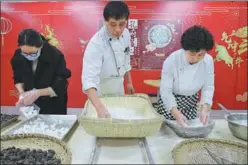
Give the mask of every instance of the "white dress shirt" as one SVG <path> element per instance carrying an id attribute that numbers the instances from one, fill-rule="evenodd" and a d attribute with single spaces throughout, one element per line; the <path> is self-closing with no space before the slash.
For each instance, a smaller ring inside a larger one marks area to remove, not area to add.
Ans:
<path id="1" fill-rule="evenodd" d="M 207 53 L 202 60 L 195 64 L 190 64 L 186 59 L 184 50 L 181 49 L 174 52 L 164 61 L 161 76 L 160 94 L 163 101 L 166 106 L 166 110 L 170 111 L 172 108 L 177 106 L 173 93 L 180 95 L 190 96 L 200 91 L 201 89 L 201 98 L 200 103 L 201 105 L 205 103 L 209 104 L 211 107 L 214 91 L 214 64 L 212 56 Z"/>
<path id="2" fill-rule="evenodd" d="M 87 89 L 94 88 L 97 90 L 98 95 L 111 94 L 124 94 L 124 88 L 123 84 L 124 78 L 125 73 L 131 70 L 130 59 L 130 51 L 125 51 L 126 49 L 130 50 L 130 34 L 128 30 L 129 29 L 125 29 L 122 35 L 118 39 L 113 37 L 108 33 L 107 29 L 104 25 L 90 40 L 88 44 L 84 53 L 83 62 L 83 69 L 81 78 L 82 80 L 83 91 L 85 92 Z"/>

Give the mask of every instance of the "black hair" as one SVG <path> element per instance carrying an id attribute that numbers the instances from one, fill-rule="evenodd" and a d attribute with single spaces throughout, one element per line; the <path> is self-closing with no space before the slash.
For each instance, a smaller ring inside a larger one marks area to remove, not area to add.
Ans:
<path id="1" fill-rule="evenodd" d="M 127 20 L 129 16 L 130 13 L 127 4 L 121 1 L 110 1 L 105 7 L 103 13 L 103 14 L 105 21 L 107 21 L 111 18 L 116 19 L 114 20 L 118 20 L 124 18 Z"/>
<path id="2" fill-rule="evenodd" d="M 181 38 L 181 45 L 184 50 L 189 50 L 193 52 L 198 52 L 202 49 L 208 51 L 212 49 L 214 45 L 214 38 L 212 34 L 205 28 L 199 25 L 194 25 L 186 30 L 183 34 Z"/>
<path id="3" fill-rule="evenodd" d="M 18 46 L 23 46 L 25 45 L 30 46 L 34 46 L 38 48 L 42 46 L 45 40 L 46 41 L 47 41 L 45 37 L 40 34 L 40 33 L 33 29 L 26 29 L 22 30 L 19 34 L 18 39 Z"/>

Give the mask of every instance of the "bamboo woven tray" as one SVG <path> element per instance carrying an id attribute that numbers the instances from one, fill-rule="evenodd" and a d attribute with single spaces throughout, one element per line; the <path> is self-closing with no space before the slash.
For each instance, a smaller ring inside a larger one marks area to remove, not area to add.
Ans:
<path id="1" fill-rule="evenodd" d="M 6 122 L 1 124 L 1 132 L 5 130 L 5 128 L 15 123 L 15 124 L 19 122 L 18 117 L 19 119 L 19 116 L 15 116 L 17 117 L 14 117 Z"/>
<path id="2" fill-rule="evenodd" d="M 84 128 L 86 132 L 94 136 L 101 137 L 112 137 L 129 138 L 133 138 L 144 137 L 149 136 L 157 132 L 160 128 L 164 120 L 162 116 L 157 113 L 153 108 L 151 102 L 147 96 L 135 95 L 128 95 L 124 96 L 113 97 L 115 96 L 102 97 L 100 98 L 103 103 L 106 107 L 117 107 L 134 109 L 138 113 L 144 115 L 144 119 L 132 120 L 133 119 L 127 120 L 115 120 L 103 118 L 97 118 L 96 110 L 88 99 L 85 105 L 85 110 L 79 118 L 79 122 L 81 123 Z"/>
<path id="3" fill-rule="evenodd" d="M 17 147 L 23 149 L 29 148 L 32 149 L 40 149 L 44 150 L 53 149 L 56 153 L 56 155 L 55 156 L 61 160 L 61 164 L 71 164 L 72 158 L 72 154 L 71 152 L 65 143 L 61 141 L 56 138 L 44 135 L 38 134 L 20 134 L 18 135 L 7 135 L 1 136 L 1 149 L 7 148 L 10 147 Z"/>
<path id="4" fill-rule="evenodd" d="M 133 95 L 135 96 L 139 96 L 144 97 L 148 99 L 150 98 L 149 95 L 148 95 L 144 93 L 137 93 Z"/>
<path id="5" fill-rule="evenodd" d="M 217 164 L 217 163 L 213 157 L 207 152 L 206 148 L 219 158 L 218 159 L 222 158 L 226 160 L 224 164 L 228 164 L 232 162 L 236 164 L 247 164 L 247 145 L 245 144 L 229 141 L 228 140 L 197 138 L 199 139 L 192 139 L 183 141 L 175 146 L 172 151 L 172 155 L 174 160 L 174 164 Z"/>

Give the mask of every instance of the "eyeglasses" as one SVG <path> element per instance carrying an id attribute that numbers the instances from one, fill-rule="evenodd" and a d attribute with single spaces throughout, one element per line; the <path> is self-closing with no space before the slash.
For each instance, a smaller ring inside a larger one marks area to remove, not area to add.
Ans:
<path id="1" fill-rule="evenodd" d="M 39 51 L 38 49 L 35 53 L 29 53 L 21 52 L 22 55 L 27 56 L 36 56 Z"/>

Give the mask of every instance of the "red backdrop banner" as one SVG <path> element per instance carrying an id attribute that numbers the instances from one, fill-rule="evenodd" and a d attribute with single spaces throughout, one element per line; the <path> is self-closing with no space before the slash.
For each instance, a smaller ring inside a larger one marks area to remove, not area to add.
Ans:
<path id="1" fill-rule="evenodd" d="M 131 34 L 132 42 L 132 46 L 131 50 L 133 54 L 131 61 L 133 67 L 132 74 L 134 86 L 138 93 L 156 94 L 157 88 L 144 83 L 145 80 L 158 80 L 160 77 L 162 63 L 167 56 L 173 51 L 180 48 L 180 37 L 185 29 L 195 24 L 200 24 L 208 28 L 213 34 L 215 38 L 216 44 L 214 48 L 210 53 L 215 60 L 215 82 L 216 86 L 213 109 L 217 108 L 217 102 L 221 103 L 230 109 L 247 109 L 247 2 L 215 2 L 173 1 L 161 2 L 157 1 L 149 2 L 137 2 L 128 1 L 127 3 L 130 8 L 131 13 L 128 25 Z M 82 92 L 81 77 L 83 52 L 88 41 L 94 33 L 98 30 L 102 23 L 102 13 L 104 6 L 107 2 L 101 1 L 83 1 L 81 2 L 73 1 L 65 2 L 23 2 L 13 3 L 3 2 L 1 8 L 1 105 L 14 105 L 17 100 L 15 96 L 16 91 L 13 82 L 10 61 L 17 46 L 17 38 L 20 31 L 25 28 L 34 28 L 49 38 L 51 43 L 57 47 L 64 53 L 67 63 L 68 68 L 72 70 L 72 76 L 69 83 L 69 107 L 83 107 L 87 98 Z M 156 48 L 153 43 L 156 43 Z"/>

